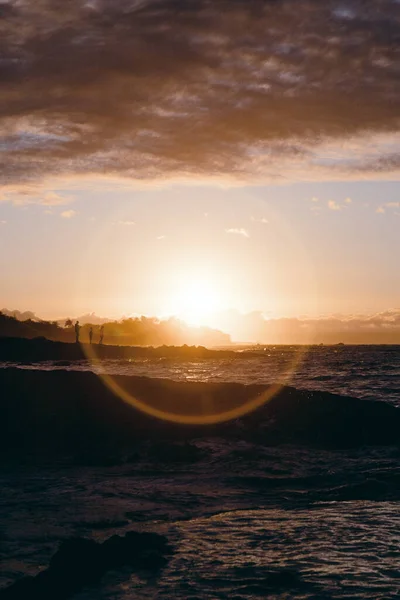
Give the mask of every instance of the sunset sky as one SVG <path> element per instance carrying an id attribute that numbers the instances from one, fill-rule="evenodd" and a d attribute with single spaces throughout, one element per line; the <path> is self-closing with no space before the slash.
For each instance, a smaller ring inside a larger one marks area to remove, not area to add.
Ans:
<path id="1" fill-rule="evenodd" d="M 336 1 L 299 0 L 210 2 L 206 0 L 22 1 L 0 3 L 0 132 L 0 308 L 32 310 L 45 319 L 74 316 L 89 312 L 112 318 L 137 314 L 164 316 L 175 314 L 197 324 L 226 327 L 230 314 L 259 312 L 267 319 L 324 317 L 374 319 L 383 314 L 388 326 L 400 326 L 400 102 L 400 2 L 394 0 Z"/>

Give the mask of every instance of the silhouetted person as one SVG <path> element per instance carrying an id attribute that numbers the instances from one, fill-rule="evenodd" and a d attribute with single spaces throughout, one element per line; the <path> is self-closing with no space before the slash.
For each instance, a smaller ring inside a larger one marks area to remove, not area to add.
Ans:
<path id="1" fill-rule="evenodd" d="M 75 326 L 76 343 L 79 343 L 80 328 L 79 321 L 76 321 Z"/>
<path id="2" fill-rule="evenodd" d="M 93 333 L 93 329 L 94 328 L 90 327 L 89 334 L 89 339 L 91 345 L 92 343 Z"/>
<path id="3" fill-rule="evenodd" d="M 100 330 L 100 335 L 99 344 L 101 345 L 103 343 L 104 331 L 104 327 L 105 326 L 101 325 Z"/>

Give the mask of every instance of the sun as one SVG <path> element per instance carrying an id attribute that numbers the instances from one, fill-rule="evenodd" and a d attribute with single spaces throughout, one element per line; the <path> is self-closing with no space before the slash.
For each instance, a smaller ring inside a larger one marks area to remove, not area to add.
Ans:
<path id="1" fill-rule="evenodd" d="M 170 300 L 170 312 L 190 325 L 199 326 L 208 325 L 213 314 L 220 310 L 221 306 L 221 296 L 217 286 L 212 280 L 202 276 L 186 277 L 178 282 L 175 290 Z"/>

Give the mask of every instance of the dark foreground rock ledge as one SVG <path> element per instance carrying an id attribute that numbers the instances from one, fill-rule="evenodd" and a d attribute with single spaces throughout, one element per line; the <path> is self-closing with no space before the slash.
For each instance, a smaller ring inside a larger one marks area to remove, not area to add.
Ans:
<path id="1" fill-rule="evenodd" d="M 65 600 L 86 586 L 97 584 L 108 570 L 129 566 L 134 570 L 156 572 L 166 564 L 171 550 L 166 537 L 155 533 L 131 531 L 124 536 L 113 536 L 101 544 L 85 538 L 73 538 L 62 543 L 59 549 L 52 558 L 48 568 L 35 577 L 24 577 L 13 584 L 0 593 L 1 600 L 29 600 L 33 599 L 48 600 Z"/>

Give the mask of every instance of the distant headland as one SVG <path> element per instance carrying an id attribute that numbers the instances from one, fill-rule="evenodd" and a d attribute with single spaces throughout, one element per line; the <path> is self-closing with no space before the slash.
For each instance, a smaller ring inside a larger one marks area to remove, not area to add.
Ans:
<path id="1" fill-rule="evenodd" d="M 91 347 L 96 358 L 101 359 L 132 359 L 136 358 L 149 359 L 166 358 L 186 360 L 209 358 L 224 358 L 251 357 L 255 355 L 251 352 L 239 353 L 228 349 L 224 350 L 210 349 L 203 346 L 190 346 L 186 345 L 176 346 L 157 346 L 103 345 L 95 344 L 91 346 L 87 344 L 60 342 L 47 339 L 43 336 L 30 339 L 11 337 L 0 337 L 0 361 L 6 361 L 26 363 L 45 361 L 58 361 L 65 362 L 88 359 L 88 351 Z"/>
<path id="2" fill-rule="evenodd" d="M 229 335 L 220 331 L 206 327 L 191 327 L 181 320 L 174 318 L 163 320 L 146 316 L 122 319 L 118 321 L 100 321 L 95 316 L 90 320 L 91 315 L 87 315 L 84 321 L 78 319 L 80 332 L 80 342 L 89 343 L 91 338 L 90 331 L 94 343 L 101 341 L 103 345 L 126 346 L 170 346 L 177 345 L 224 346 L 232 343 Z M 76 337 L 75 326 L 77 320 L 67 319 L 63 321 L 46 321 L 38 318 L 31 312 L 10 311 L 3 309 L 0 313 L 0 338 L 5 337 L 32 339 L 42 337 L 55 342 L 74 342 Z"/>

